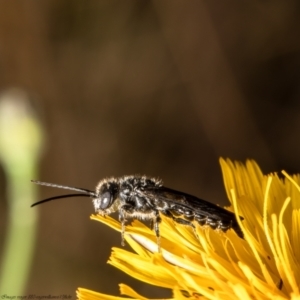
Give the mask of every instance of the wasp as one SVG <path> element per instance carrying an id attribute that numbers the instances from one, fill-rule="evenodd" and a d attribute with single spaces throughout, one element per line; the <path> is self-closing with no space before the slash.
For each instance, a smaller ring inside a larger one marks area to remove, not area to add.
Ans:
<path id="1" fill-rule="evenodd" d="M 144 176 L 125 176 L 117 178 L 113 177 L 101 180 L 96 187 L 95 191 L 62 185 L 32 180 L 36 184 L 74 191 L 80 193 L 69 194 L 56 196 L 42 200 L 31 205 L 32 207 L 46 202 L 58 199 L 72 197 L 91 197 L 95 211 L 102 216 L 110 215 L 111 213 L 118 212 L 119 218 L 121 225 L 121 237 L 122 245 L 124 245 L 125 224 L 128 219 L 133 219 L 150 220 L 156 235 L 158 246 L 160 237 L 159 226 L 161 219 L 161 214 L 182 225 L 186 225 L 195 228 L 195 221 L 202 226 L 206 225 L 215 230 L 220 230 L 224 232 L 232 228 L 240 238 L 243 238 L 243 233 L 238 224 L 235 214 L 217 205 L 186 193 L 171 189 L 164 186 L 161 180 Z M 241 221 L 244 218 L 240 217 Z"/>

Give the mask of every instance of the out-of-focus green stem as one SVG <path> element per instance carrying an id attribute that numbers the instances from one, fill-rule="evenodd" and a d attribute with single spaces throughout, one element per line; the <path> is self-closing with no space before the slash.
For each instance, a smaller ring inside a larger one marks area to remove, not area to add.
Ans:
<path id="1" fill-rule="evenodd" d="M 30 209 L 30 205 L 36 200 L 36 187 L 30 183 L 30 179 L 37 177 L 38 165 L 42 144 L 42 130 L 40 125 L 33 112 L 30 108 L 26 94 L 19 90 L 14 89 L 7 92 L 0 97 L 0 162 L 4 170 L 7 177 L 8 222 L 3 254 L 1 263 L 0 284 L 0 288 L 1 294 L 13 295 L 17 296 L 23 294 L 26 286 L 33 254 L 36 231 L 36 226 L 37 216 L 35 210 Z"/>

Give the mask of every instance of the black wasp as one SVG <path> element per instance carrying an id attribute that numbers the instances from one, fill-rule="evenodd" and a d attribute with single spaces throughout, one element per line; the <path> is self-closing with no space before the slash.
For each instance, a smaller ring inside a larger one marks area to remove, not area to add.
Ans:
<path id="1" fill-rule="evenodd" d="M 159 224 L 161 221 L 160 213 L 172 219 L 177 223 L 194 227 L 193 220 L 202 225 L 207 225 L 214 229 L 218 229 L 224 232 L 231 228 L 236 232 L 239 237 L 243 238 L 243 234 L 237 222 L 235 214 L 223 208 L 209 202 L 188 194 L 164 187 L 161 180 L 144 176 L 125 176 L 118 178 L 110 178 L 100 181 L 94 192 L 83 188 L 78 188 L 55 184 L 37 181 L 33 181 L 34 183 L 47 186 L 75 191 L 81 193 L 62 195 L 48 198 L 33 204 L 33 206 L 56 199 L 71 197 L 91 197 L 96 213 L 103 215 L 108 215 L 114 212 L 118 212 L 122 228 L 121 232 L 122 238 L 122 246 L 124 243 L 125 224 L 128 218 L 135 219 L 150 220 L 152 224 L 159 243 Z"/>

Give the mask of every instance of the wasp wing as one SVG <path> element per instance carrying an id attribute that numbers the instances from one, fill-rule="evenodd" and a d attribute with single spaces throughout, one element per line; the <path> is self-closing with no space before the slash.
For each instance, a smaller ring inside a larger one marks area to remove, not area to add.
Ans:
<path id="1" fill-rule="evenodd" d="M 172 207 L 180 206 L 192 210 L 196 214 L 200 214 L 198 215 L 205 216 L 217 220 L 235 219 L 235 214 L 217 205 L 207 201 L 191 195 L 162 186 L 162 187 L 151 189 L 145 189 L 143 192 L 144 195 L 149 198 L 158 201 L 163 201 L 168 202 Z"/>
<path id="2" fill-rule="evenodd" d="M 239 226 L 234 213 L 227 210 L 217 205 L 207 201 L 191 195 L 178 191 L 162 186 L 163 187 L 145 189 L 141 192 L 143 197 L 147 198 L 151 200 L 150 202 L 155 204 L 155 208 L 159 210 L 164 210 L 164 203 L 167 203 L 167 210 L 175 212 L 180 210 L 189 210 L 199 219 L 203 218 L 207 218 L 213 221 L 220 221 L 224 224 L 228 224 L 243 239 L 243 234 Z M 243 216 L 239 218 L 243 221 Z"/>

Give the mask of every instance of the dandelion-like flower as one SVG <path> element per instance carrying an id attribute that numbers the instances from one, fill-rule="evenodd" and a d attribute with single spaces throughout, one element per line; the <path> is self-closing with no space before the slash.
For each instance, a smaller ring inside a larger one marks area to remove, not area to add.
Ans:
<path id="1" fill-rule="evenodd" d="M 263 175 L 257 164 L 253 161 L 247 161 L 246 165 L 228 160 L 220 159 L 226 191 L 232 206 L 226 209 L 233 211 L 238 216 L 243 216 L 244 220 L 237 219 L 244 234 L 244 239 L 239 238 L 232 229 L 224 233 L 195 224 L 195 232 L 188 227 L 176 224 L 170 219 L 163 217 L 160 225 L 161 241 L 161 253 L 157 252 L 156 236 L 152 230 L 136 220 L 131 225 L 126 227 L 125 239 L 135 252 L 131 252 L 118 248 L 114 248 L 108 263 L 137 279 L 156 286 L 168 288 L 173 291 L 173 299 L 238 299 L 300 299 L 299 287 L 300 283 L 300 175 L 292 176 L 283 171 L 283 179 L 276 174 Z M 117 299 L 125 299 L 121 297 L 114 297 L 79 288 L 76 294 L 80 300 Z M 101 222 L 119 231 L 121 230 L 120 223 L 111 218 L 97 215 L 91 218 Z M 120 287 L 121 293 L 134 299 L 147 299 L 121 283 Z"/>

